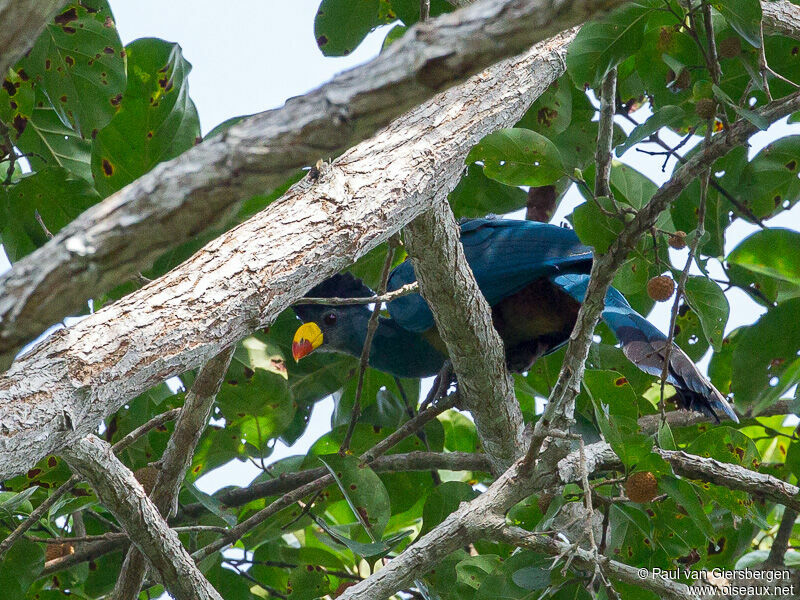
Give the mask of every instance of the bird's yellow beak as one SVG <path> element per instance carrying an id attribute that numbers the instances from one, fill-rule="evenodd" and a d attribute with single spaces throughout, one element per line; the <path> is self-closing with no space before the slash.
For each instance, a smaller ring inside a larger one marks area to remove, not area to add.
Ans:
<path id="1" fill-rule="evenodd" d="M 297 361 L 311 353 L 323 343 L 323 333 L 317 324 L 313 322 L 309 322 L 302 325 L 296 332 L 293 339 L 292 348 L 292 352 L 293 358 Z"/>

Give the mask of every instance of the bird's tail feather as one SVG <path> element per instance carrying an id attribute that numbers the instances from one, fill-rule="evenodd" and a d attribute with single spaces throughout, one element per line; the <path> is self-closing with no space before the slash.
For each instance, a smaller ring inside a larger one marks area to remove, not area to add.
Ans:
<path id="1" fill-rule="evenodd" d="M 627 358 L 643 371 L 658 377 L 662 376 L 667 338 L 662 332 L 634 310 L 620 292 L 613 288 L 609 288 L 602 317 L 612 330 L 622 345 L 622 349 Z M 738 418 L 730 405 L 722 395 L 702 373 L 680 347 L 673 343 L 670 353 L 667 381 L 677 389 L 679 407 L 707 414 L 718 422 L 721 414 L 738 423 Z M 588 281 L 588 275 L 563 275 L 553 280 L 579 301 L 583 301 Z"/>

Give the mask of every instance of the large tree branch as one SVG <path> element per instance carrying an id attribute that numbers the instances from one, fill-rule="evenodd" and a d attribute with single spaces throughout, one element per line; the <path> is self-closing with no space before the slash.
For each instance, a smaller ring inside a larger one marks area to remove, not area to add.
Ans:
<path id="1" fill-rule="evenodd" d="M 168 274 L 67 329 L 57 331 L 15 363 L 0 382 L 0 479 L 24 471 L 48 453 L 91 432 L 97 423 L 132 398 L 166 378 L 197 367 L 231 343 L 274 320 L 280 312 L 312 286 L 355 261 L 449 193 L 461 176 L 464 158 L 471 147 L 490 131 L 515 123 L 534 99 L 564 71 L 564 51 L 575 32 L 569 32 L 542 43 L 523 55 L 498 64 L 463 85 L 451 89 L 409 113 L 376 136 L 345 153 L 315 179 L 307 178 L 294 186 L 281 200 L 211 243 Z"/>
<path id="2" fill-rule="evenodd" d="M 501 59 L 520 53 L 536 42 L 586 20 L 598 11 L 611 9 L 622 0 L 484 0 L 469 7 L 412 27 L 405 37 L 369 63 L 343 73 L 311 93 L 289 100 L 283 107 L 252 116 L 171 161 L 165 163 L 78 217 L 44 246 L 17 263 L 0 281 L 0 369 L 5 370 L 20 347 L 59 320 L 84 308 L 87 299 L 106 291 L 151 265 L 159 255 L 227 219 L 240 200 L 274 189 L 300 168 L 343 151 L 371 135 L 410 108 Z"/>
<path id="3" fill-rule="evenodd" d="M 448 203 L 443 200 L 407 226 L 405 230 L 406 247 L 413 263 L 421 292 L 431 307 L 438 331 L 447 348 L 456 375 L 463 405 L 472 413 L 482 446 L 492 462 L 495 475 L 504 472 L 523 450 L 522 430 L 523 426 L 522 414 L 514 393 L 513 381 L 506 368 L 502 341 L 493 326 L 491 311 L 477 284 L 465 257 L 459 238 L 459 229 Z"/>
<path id="4" fill-rule="evenodd" d="M 781 0 L 777 1 L 765 1 L 761 2 L 762 12 L 762 21 L 765 34 L 775 35 L 776 34 L 784 35 L 791 38 L 800 40 L 800 6 L 794 4 L 788 0 Z"/>
<path id="5" fill-rule="evenodd" d="M 122 525 L 134 545 L 147 557 L 166 589 L 178 600 L 223 600 L 199 570 L 180 541 L 176 532 L 170 529 L 131 471 L 116 458 L 110 446 L 92 434 L 64 449 L 63 454 L 70 466 L 83 475 L 91 484 L 100 500 L 115 516 Z"/>
<path id="6" fill-rule="evenodd" d="M 5 78 L 7 70 L 15 64 L 26 52 L 32 48 L 39 35 L 58 10 L 64 5 L 66 0 L 0 0 L 0 22 L 2 26 L 0 30 L 0 79 Z"/>
<path id="7" fill-rule="evenodd" d="M 449 452 L 445 453 L 427 452 L 414 452 L 381 456 L 368 464 L 374 472 L 394 472 L 439 470 L 462 471 L 475 471 L 490 472 L 491 464 L 486 455 L 478 453 Z M 328 472 L 325 466 L 281 475 L 273 479 L 253 484 L 244 488 L 234 488 L 221 493 L 216 498 L 223 506 L 230 507 L 241 506 L 255 500 L 287 493 L 324 476 Z M 182 506 L 180 515 L 196 517 L 208 511 L 200 502 Z"/>
<path id="8" fill-rule="evenodd" d="M 199 372 L 188 393 L 172 434 L 161 459 L 155 484 L 150 495 L 152 502 L 165 519 L 177 509 L 177 500 L 181 485 L 192 460 L 193 454 L 208 421 L 214 401 L 219 390 L 233 354 L 236 345 L 231 345 L 209 361 Z M 113 596 L 114 600 L 133 600 L 138 597 L 142 583 L 146 574 L 147 563 L 143 555 L 135 548 L 131 548 L 128 552 L 119 575 Z"/>

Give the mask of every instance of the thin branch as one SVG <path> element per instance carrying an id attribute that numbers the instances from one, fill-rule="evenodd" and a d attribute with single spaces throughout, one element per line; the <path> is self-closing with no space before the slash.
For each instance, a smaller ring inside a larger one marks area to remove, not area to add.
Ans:
<path id="1" fill-rule="evenodd" d="M 349 448 L 352 436 L 361 413 L 361 397 L 363 390 L 364 379 L 368 363 L 373 339 L 378 326 L 382 303 L 376 303 L 368 321 L 366 335 L 359 362 L 358 377 L 354 401 L 347 430 L 339 450 L 339 454 L 345 454 Z M 393 260 L 396 243 L 396 239 L 392 238 L 389 243 L 382 271 L 378 293 L 379 296 L 384 295 L 388 284 L 388 280 Z"/>
<path id="2" fill-rule="evenodd" d="M 798 516 L 798 511 L 790 508 L 785 508 L 777 533 L 774 539 L 767 559 L 764 564 L 767 566 L 781 567 L 785 565 L 784 557 L 788 549 L 790 539 L 792 536 L 792 531 Z"/>
<path id="3" fill-rule="evenodd" d="M 335 306 L 342 305 L 363 305 L 383 303 L 387 303 L 398 298 L 417 293 L 419 289 L 417 281 L 405 285 L 393 291 L 369 297 L 355 298 L 341 298 L 337 297 L 329 298 L 322 298 L 304 297 L 292 303 L 295 305 L 302 304 L 329 305 Z"/>
<path id="4" fill-rule="evenodd" d="M 595 185 L 594 193 L 596 197 L 605 196 L 611 198 L 613 197 L 610 186 L 610 180 L 612 164 L 612 152 L 614 125 L 614 117 L 616 100 L 617 68 L 612 68 L 603 80 L 600 92 L 600 107 L 598 127 L 598 137 L 595 155 L 596 168 Z"/>
<path id="5" fill-rule="evenodd" d="M 235 349 L 235 345 L 231 345 L 209 361 L 199 372 L 185 398 L 184 404 L 178 417 L 175 428 L 161 459 L 156 481 L 150 496 L 157 509 L 165 518 L 176 511 L 179 490 L 189 467 L 196 447 L 208 421 L 214 401 L 222 383 Z M 135 600 L 138 596 L 147 571 L 148 564 L 144 556 L 133 546 L 127 554 L 119 575 L 113 594 L 114 600 Z"/>

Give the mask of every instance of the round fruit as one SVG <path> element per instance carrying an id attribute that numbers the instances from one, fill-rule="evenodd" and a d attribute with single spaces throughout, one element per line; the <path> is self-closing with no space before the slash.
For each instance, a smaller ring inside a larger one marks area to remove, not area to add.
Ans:
<path id="1" fill-rule="evenodd" d="M 695 105 L 695 113 L 700 117 L 704 119 L 712 119 L 716 114 L 717 106 L 715 100 L 708 98 L 700 98 Z"/>
<path id="2" fill-rule="evenodd" d="M 675 289 L 675 282 L 670 276 L 657 276 L 650 279 L 647 284 L 647 292 L 650 298 L 656 301 L 666 301 L 671 297 Z"/>
<path id="3" fill-rule="evenodd" d="M 635 472 L 628 477 L 625 487 L 627 497 L 633 502 L 642 503 L 649 502 L 658 495 L 658 485 L 657 480 L 653 473 L 649 472 Z"/>
<path id="4" fill-rule="evenodd" d="M 720 58 L 732 58 L 738 55 L 741 51 L 741 42 L 738 36 L 733 36 L 725 39 L 720 42 L 718 48 Z"/>
<path id="5" fill-rule="evenodd" d="M 669 246 L 675 249 L 682 249 L 686 247 L 686 232 L 679 230 L 669 236 L 668 241 Z"/>

